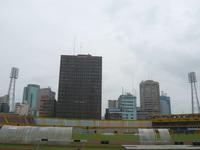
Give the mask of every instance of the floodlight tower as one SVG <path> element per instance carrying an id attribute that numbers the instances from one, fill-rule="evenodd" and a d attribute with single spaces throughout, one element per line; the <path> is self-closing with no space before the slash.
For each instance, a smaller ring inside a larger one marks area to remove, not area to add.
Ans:
<path id="1" fill-rule="evenodd" d="M 18 77 L 19 69 L 14 67 L 12 67 L 11 70 L 10 76 L 10 80 L 8 92 L 8 101 L 10 108 L 10 112 L 14 112 L 15 98 L 15 91 L 16 79 L 18 79 Z"/>
<path id="2" fill-rule="evenodd" d="M 191 96 L 192 110 L 192 114 L 196 113 L 195 112 L 195 104 L 196 106 L 197 112 L 200 113 L 200 109 L 198 97 L 196 85 L 197 80 L 196 77 L 196 73 L 195 72 L 192 72 L 188 73 L 189 84 L 190 82 L 191 85 Z M 194 98 L 196 98 L 196 103 L 194 99 Z"/>

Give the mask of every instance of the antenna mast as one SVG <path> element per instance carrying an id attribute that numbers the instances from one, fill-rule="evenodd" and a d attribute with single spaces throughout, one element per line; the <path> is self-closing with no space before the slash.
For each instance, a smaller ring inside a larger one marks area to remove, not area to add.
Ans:
<path id="1" fill-rule="evenodd" d="M 76 52 L 76 37 L 74 37 L 73 50 L 74 56 Z"/>

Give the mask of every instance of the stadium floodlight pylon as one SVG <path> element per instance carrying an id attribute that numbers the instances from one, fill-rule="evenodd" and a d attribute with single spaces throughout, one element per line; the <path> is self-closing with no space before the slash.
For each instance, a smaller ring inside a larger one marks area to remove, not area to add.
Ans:
<path id="1" fill-rule="evenodd" d="M 15 106 L 15 91 L 16 79 L 18 79 L 19 69 L 14 67 L 12 67 L 11 70 L 10 76 L 10 80 L 8 92 L 8 101 L 10 109 L 9 111 L 12 112 L 14 112 Z"/>
<path id="2" fill-rule="evenodd" d="M 188 73 L 189 84 L 190 83 L 191 85 L 191 98 L 192 110 L 192 114 L 196 113 L 194 112 L 200 113 L 200 109 L 198 96 L 196 84 L 197 80 L 196 78 L 196 74 L 195 72 L 192 72 Z M 196 98 L 196 102 L 195 100 Z M 196 108 L 196 112 L 195 110 Z"/>

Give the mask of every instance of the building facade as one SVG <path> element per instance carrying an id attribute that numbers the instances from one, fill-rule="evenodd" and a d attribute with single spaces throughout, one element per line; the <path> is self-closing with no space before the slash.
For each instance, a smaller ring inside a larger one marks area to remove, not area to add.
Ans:
<path id="1" fill-rule="evenodd" d="M 105 119 L 108 120 L 122 120 L 122 114 L 119 108 L 107 108 L 106 110 Z"/>
<path id="2" fill-rule="evenodd" d="M 0 99 L 0 104 L 5 103 L 9 103 L 8 99 L 8 95 L 3 95 L 5 96 L 1 96 Z"/>
<path id="3" fill-rule="evenodd" d="M 14 113 L 19 114 L 20 112 L 21 103 L 17 102 L 16 104 L 15 102 L 15 108 Z"/>
<path id="4" fill-rule="evenodd" d="M 0 112 L 4 113 L 8 113 L 9 111 L 9 104 L 7 103 L 2 103 L 0 106 Z"/>
<path id="5" fill-rule="evenodd" d="M 149 113 L 144 111 L 142 111 L 140 107 L 137 107 L 137 120 L 146 120 L 148 115 L 149 115 Z"/>
<path id="6" fill-rule="evenodd" d="M 148 114 L 143 118 L 149 119 L 154 114 L 160 114 L 160 94 L 159 83 L 151 80 L 145 80 L 147 81 L 142 81 L 140 84 L 140 110 L 142 113 L 143 114 Z"/>
<path id="7" fill-rule="evenodd" d="M 102 84 L 102 57 L 97 56 L 85 55 L 62 55 L 61 58 L 60 69 L 59 86 L 58 95 L 58 99 L 56 111 L 56 116 L 59 117 L 67 118 L 90 119 L 101 119 L 101 106 Z"/>
<path id="8" fill-rule="evenodd" d="M 108 108 L 118 108 L 118 101 L 116 100 L 108 100 Z"/>
<path id="9" fill-rule="evenodd" d="M 105 118 L 107 120 L 121 120 L 122 118 L 122 114 L 119 108 L 118 107 L 118 100 L 108 100 L 108 108 L 106 109 Z"/>
<path id="10" fill-rule="evenodd" d="M 9 102 L 8 95 L 6 95 L 1 97 L 0 98 L 0 112 L 8 113 L 9 111 Z"/>
<path id="11" fill-rule="evenodd" d="M 26 116 L 30 115 L 28 114 L 29 112 L 28 105 L 24 103 L 20 104 L 21 103 L 16 103 L 15 106 L 15 113 L 21 116 Z"/>
<path id="12" fill-rule="evenodd" d="M 161 114 L 171 114 L 171 108 L 170 97 L 163 93 L 162 94 L 160 97 L 160 108 Z"/>
<path id="13" fill-rule="evenodd" d="M 120 97 L 118 99 L 118 106 L 122 114 L 122 119 L 125 120 L 136 120 L 137 118 L 137 112 L 136 101 L 136 97 L 129 93 L 125 93 L 127 94 L 120 95 Z"/>
<path id="14" fill-rule="evenodd" d="M 39 104 L 39 116 L 42 117 L 55 117 L 55 109 L 56 103 L 55 96 L 55 92 L 51 91 L 51 88 L 42 88 L 44 89 L 40 89 Z"/>
<path id="15" fill-rule="evenodd" d="M 32 84 L 28 84 L 30 85 L 26 85 L 28 86 L 24 88 L 23 97 L 23 103 L 28 105 L 29 113 L 29 115 L 36 116 L 40 115 L 39 114 L 38 109 L 39 111 L 39 98 L 40 86 L 38 85 Z"/>

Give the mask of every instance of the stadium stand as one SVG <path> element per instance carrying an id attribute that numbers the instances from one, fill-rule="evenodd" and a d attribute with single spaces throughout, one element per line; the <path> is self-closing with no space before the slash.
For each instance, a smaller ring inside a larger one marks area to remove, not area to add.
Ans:
<path id="1" fill-rule="evenodd" d="M 1 113 L 0 114 L 0 126 L 5 125 L 27 126 L 47 126 L 52 127 L 50 126 L 57 127 L 73 127 L 81 130 L 84 129 L 88 130 L 89 129 L 100 129 L 104 130 L 109 129 L 118 129 L 116 130 L 125 129 L 129 129 L 148 128 L 167 128 L 175 131 L 200 132 L 200 114 L 184 114 L 162 115 L 154 115 L 151 120 L 141 121 L 143 120 L 86 120 L 72 119 L 50 118 L 45 118 L 26 116 L 20 116 L 15 114 Z"/>
<path id="2" fill-rule="evenodd" d="M 3 119 L 5 118 L 0 117 L 0 125 L 6 124 L 5 120 Z"/>
<path id="3" fill-rule="evenodd" d="M 35 121 L 33 117 L 20 116 L 16 114 L 0 113 L 0 125 L 15 125 L 19 126 L 22 125 L 35 125 Z"/>
<path id="4" fill-rule="evenodd" d="M 167 128 L 173 130 L 175 132 L 185 133 L 189 133 L 200 132 L 200 114 L 175 114 L 171 115 L 154 115 L 152 118 L 152 127 L 155 128 Z"/>

